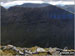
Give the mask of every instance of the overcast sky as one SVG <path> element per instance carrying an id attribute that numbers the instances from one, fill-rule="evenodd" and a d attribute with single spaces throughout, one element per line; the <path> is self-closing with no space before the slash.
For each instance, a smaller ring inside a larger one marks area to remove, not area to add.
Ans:
<path id="1" fill-rule="evenodd" d="M 23 0 L 24 1 L 75 1 L 73 0 Z M 0 0 L 0 2 L 4 2 L 11 1 L 16 1 L 14 0 Z M 19 0 L 19 1 L 23 1 L 21 0 Z"/>
<path id="2" fill-rule="evenodd" d="M 48 3 L 54 5 L 63 5 L 61 6 L 66 5 L 74 5 L 74 1 L 73 3 L 74 0 L 0 0 L 1 4 L 1 6 L 9 8 L 9 7 L 17 5 L 21 5 L 25 3 Z"/>

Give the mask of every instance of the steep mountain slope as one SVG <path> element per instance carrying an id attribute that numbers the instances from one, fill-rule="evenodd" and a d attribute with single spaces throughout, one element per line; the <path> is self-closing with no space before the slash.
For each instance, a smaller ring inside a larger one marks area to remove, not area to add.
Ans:
<path id="1" fill-rule="evenodd" d="M 2 16 L 1 22 L 2 24 L 2 44 L 12 44 L 18 46 L 24 46 L 29 47 L 37 45 L 43 47 L 58 47 L 62 48 L 66 46 L 70 47 L 68 48 L 73 48 L 74 41 L 73 38 L 74 40 L 73 27 L 73 21 L 74 17 L 73 19 L 74 14 L 68 12 L 55 6 L 51 5 L 49 5 L 49 6 L 37 8 L 22 7 L 18 6 L 18 7 L 16 6 L 12 7 L 7 10 L 6 9 L 6 13 L 3 13 L 3 8 L 2 11 L 1 11 L 3 15 Z"/>
<path id="2" fill-rule="evenodd" d="M 66 5 L 62 6 L 58 5 L 58 7 L 59 7 L 70 12 L 75 13 L 74 6 L 75 8 L 75 5 Z"/>

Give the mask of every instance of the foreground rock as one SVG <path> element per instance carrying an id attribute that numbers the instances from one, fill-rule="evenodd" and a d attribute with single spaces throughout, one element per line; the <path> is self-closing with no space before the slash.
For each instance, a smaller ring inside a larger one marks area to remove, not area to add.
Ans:
<path id="1" fill-rule="evenodd" d="M 75 50 L 71 49 L 71 50 L 66 49 L 54 48 L 49 47 L 51 48 L 42 48 L 37 46 L 29 48 L 25 48 L 17 47 L 12 45 L 8 45 L 6 46 L 1 46 L 0 49 L 0 55 L 13 56 L 13 55 L 20 56 L 24 56 L 22 55 L 27 56 L 27 55 L 30 56 L 35 56 L 39 55 L 37 56 L 43 55 L 41 56 L 46 55 L 46 56 L 49 55 L 55 55 L 59 56 L 64 54 L 65 55 L 74 55 L 75 54 Z"/>

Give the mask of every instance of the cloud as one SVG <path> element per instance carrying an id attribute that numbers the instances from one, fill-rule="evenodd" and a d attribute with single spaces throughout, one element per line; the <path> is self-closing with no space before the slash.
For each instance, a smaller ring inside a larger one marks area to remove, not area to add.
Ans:
<path id="1" fill-rule="evenodd" d="M 21 1 L 75 1 L 73 0 L 18 0 Z M 14 1 L 18 1 L 16 0 L 0 0 L 0 2 L 5 2 Z"/>
<path id="2" fill-rule="evenodd" d="M 12 6 L 19 5 L 21 5 L 25 3 L 47 3 L 44 1 L 11 1 L 13 2 L 9 1 L 11 2 L 5 2 L 7 3 L 1 2 L 1 5 L 6 8 L 8 8 Z M 64 2 L 60 1 L 56 1 L 58 2 L 52 1 L 54 2 L 46 2 L 53 5 L 63 5 L 61 6 L 68 5 L 73 5 L 74 3 L 75 2 L 66 1 L 68 2 L 62 1 Z"/>

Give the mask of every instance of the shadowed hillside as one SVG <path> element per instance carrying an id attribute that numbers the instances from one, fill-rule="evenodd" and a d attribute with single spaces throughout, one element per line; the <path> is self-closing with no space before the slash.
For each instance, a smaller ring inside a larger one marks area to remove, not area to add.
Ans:
<path id="1" fill-rule="evenodd" d="M 37 45 L 37 46 L 46 47 L 55 47 L 64 48 L 66 46 L 70 47 L 68 48 L 73 48 L 74 41 L 73 38 L 74 40 L 73 27 L 73 22 L 74 14 L 70 13 L 69 12 L 64 10 L 52 5 L 49 5 L 49 6 L 37 8 L 36 6 L 36 8 L 22 7 L 18 6 L 18 7 L 16 6 L 12 7 L 7 10 L 2 7 L 1 9 L 2 15 L 1 14 L 2 18 L 1 21 L 2 25 L 1 23 L 2 27 L 2 44 L 12 44 L 18 46 L 22 46 L 31 47 Z"/>

